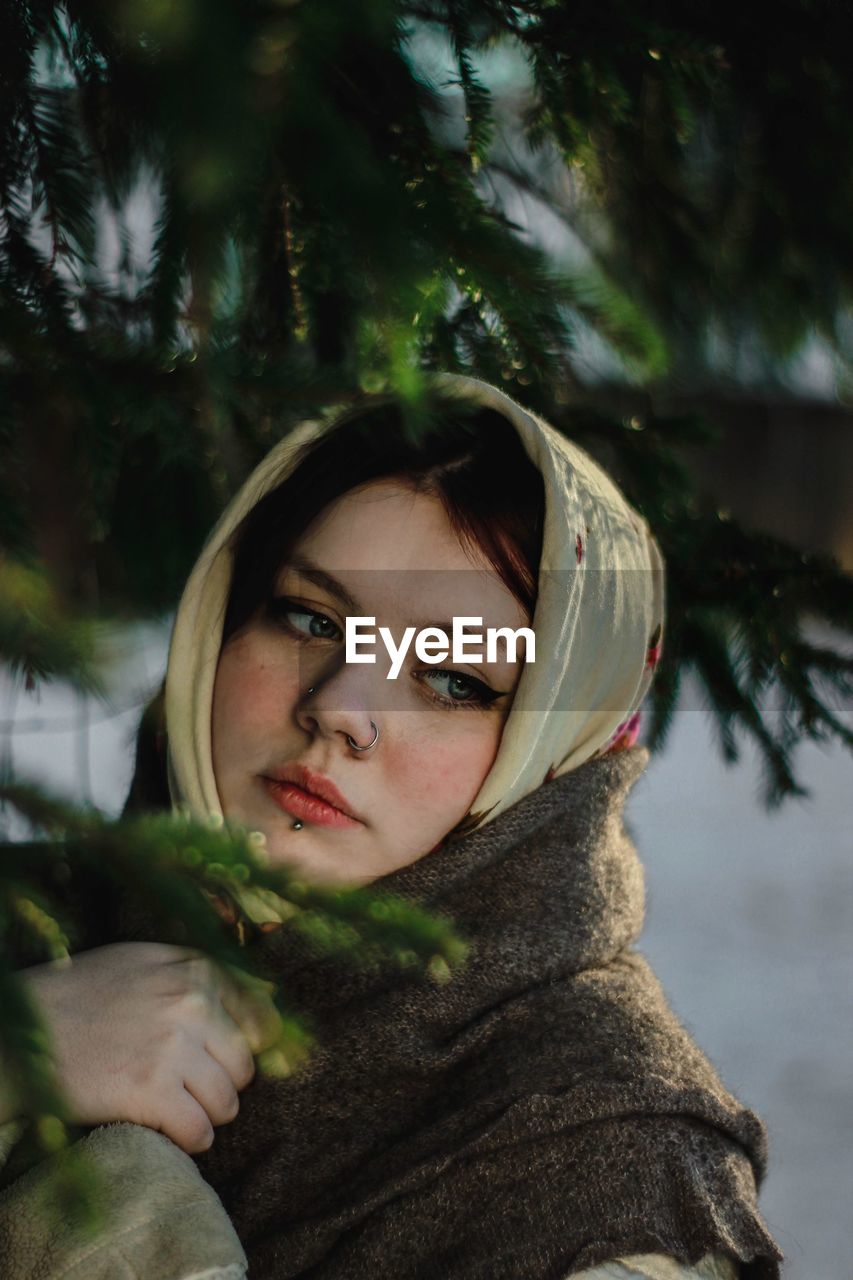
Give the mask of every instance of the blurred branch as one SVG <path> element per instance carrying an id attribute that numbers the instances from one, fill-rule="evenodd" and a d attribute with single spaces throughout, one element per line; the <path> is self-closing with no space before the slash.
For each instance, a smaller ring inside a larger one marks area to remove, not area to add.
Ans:
<path id="1" fill-rule="evenodd" d="M 259 981 L 250 952 L 238 942 L 254 908 L 261 906 L 264 920 L 284 922 L 318 955 L 336 956 L 362 969 L 384 964 L 420 972 L 436 983 L 445 981 L 467 959 L 468 945 L 454 933 L 450 922 L 400 898 L 367 889 L 310 885 L 285 868 L 269 868 L 254 835 L 160 813 L 108 821 L 93 807 L 84 808 L 56 797 L 37 784 L 18 781 L 0 785 L 0 805 L 11 805 L 32 827 L 50 838 L 44 843 L 0 845 L 0 994 L 3 998 L 3 1085 L 15 1095 L 20 1117 L 31 1122 L 28 1142 L 46 1154 L 63 1150 L 77 1135 L 55 1077 L 44 1026 L 16 970 L 46 960 L 66 964 L 87 926 L 79 913 L 87 911 L 92 886 L 110 886 L 116 900 L 128 901 L 160 921 L 164 937 L 180 945 L 200 948 L 249 990 Z M 280 1020 L 278 1035 L 258 1060 L 263 1073 L 290 1076 L 309 1054 L 314 1038 L 308 1019 L 287 1007 L 288 992 L 277 990 L 274 997 Z M 92 1184 L 83 1176 L 74 1205 L 85 1216 L 98 1207 Z M 85 884 L 84 902 L 69 906 L 68 884 Z M 63 1193 L 75 1199 L 76 1165 L 71 1165 Z"/>

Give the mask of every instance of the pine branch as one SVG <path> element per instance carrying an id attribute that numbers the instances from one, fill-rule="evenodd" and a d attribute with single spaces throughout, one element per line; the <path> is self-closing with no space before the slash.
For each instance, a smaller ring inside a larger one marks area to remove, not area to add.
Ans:
<path id="1" fill-rule="evenodd" d="M 36 784 L 17 781 L 0 786 L 0 802 L 10 804 L 36 829 L 71 849 L 92 874 L 108 875 L 115 885 L 169 905 L 188 944 L 213 951 L 223 962 L 243 968 L 244 953 L 221 936 L 221 918 L 206 908 L 199 890 L 215 896 L 223 893 L 237 906 L 251 891 L 263 894 L 263 906 L 277 913 L 273 918 L 291 921 L 319 948 L 331 954 L 346 954 L 357 963 L 373 964 L 384 954 L 408 963 L 443 960 L 448 965 L 461 963 L 468 949 L 454 936 L 448 924 L 412 904 L 362 888 L 342 888 L 311 884 L 284 868 L 270 868 L 263 856 L 263 847 L 248 833 L 224 831 L 221 820 L 205 824 L 164 814 L 150 814 L 108 821 L 95 809 L 85 809 L 54 797 Z M 49 846 L 44 857 L 57 857 Z"/>
<path id="2" fill-rule="evenodd" d="M 101 623 L 70 612 L 37 564 L 47 514 L 34 500 L 43 468 L 63 467 L 71 572 L 105 612 L 115 607 L 134 617 L 173 606 L 206 532 L 244 474 L 297 421 L 372 386 L 397 388 L 416 418 L 423 368 L 470 372 L 507 389 L 602 459 L 658 536 L 668 567 L 668 630 L 651 698 L 650 748 L 663 747 L 688 670 L 694 671 L 716 720 L 725 760 L 738 760 L 738 730 L 760 745 L 770 805 L 800 794 L 790 757 L 802 737 L 853 746 L 849 721 L 829 701 L 851 697 L 851 659 L 804 637 L 810 621 L 853 632 L 853 586 L 836 563 L 722 521 L 678 454 L 683 443 L 701 446 L 711 435 L 699 422 L 639 416 L 626 422 L 577 407 L 583 389 L 574 354 L 582 323 L 609 344 L 636 379 L 706 369 L 702 338 L 711 319 L 736 343 L 759 334 L 772 358 L 790 355 L 815 326 L 846 359 L 843 316 L 853 294 L 853 167 L 847 161 L 853 90 L 844 60 L 853 30 L 848 7 L 792 0 L 768 43 L 760 10 L 690 7 L 665 24 L 658 9 L 586 0 L 567 8 L 538 0 L 354 0 L 342 5 L 126 5 L 20 0 L 4 16 L 4 91 L 0 98 L 0 556 L 0 661 L 28 681 L 63 678 L 78 688 L 99 689 Z M 318 953 L 354 965 L 392 964 L 442 981 L 465 954 L 449 923 L 364 890 L 330 891 L 270 868 L 247 838 L 161 816 L 115 823 L 11 778 L 0 797 L 50 840 L 0 849 L 0 995 L 4 1037 L 38 1150 L 71 1157 L 69 1128 L 37 1013 L 13 969 L 12 934 L 38 959 L 60 958 L 80 940 L 80 921 L 64 908 L 63 877 L 78 871 L 133 892 L 176 938 L 201 948 L 250 985 L 246 956 L 223 928 L 223 904 L 239 924 L 246 903 L 278 919 Z M 162 194 L 142 285 L 104 264 L 102 207 L 142 245 L 152 228 L 135 226 L 134 193 L 146 183 Z M 595 275 L 567 271 L 509 203 L 525 192 L 591 249 Z M 502 45 L 523 51 L 533 86 L 500 102 L 481 54 Z M 279 992 L 281 1034 L 262 1069 L 288 1073 L 310 1049 L 310 1028 L 293 1015 Z M 450 84 L 428 84 L 412 49 L 426 28 L 451 48 Z M 67 1208 L 98 1205 L 71 1162 L 62 1165 Z M 66 462 L 30 447 L 45 422 L 54 424 Z"/>
<path id="3" fill-rule="evenodd" d="M 308 5 L 277 13 L 212 5 L 203 24 L 187 9 L 183 36 L 172 13 L 135 5 L 113 22 L 90 4 L 23 6 L 10 26 L 9 95 L 0 106 L 2 388 L 5 400 L 2 539 L 19 553 L 36 547 L 27 459 L 20 445 L 56 399 L 80 457 L 74 520 L 92 596 L 136 611 L 171 604 L 217 509 L 255 459 L 300 416 L 369 386 L 389 385 L 414 398 L 422 367 L 476 372 L 557 420 L 582 391 L 573 353 L 581 321 L 608 342 L 635 376 L 662 375 L 669 345 L 674 373 L 724 294 L 745 316 L 751 298 L 774 319 L 779 344 L 790 346 L 806 316 L 839 335 L 833 312 L 848 279 L 850 186 L 837 165 L 837 199 L 798 201 L 797 164 L 811 169 L 811 148 L 780 151 L 775 93 L 790 127 L 795 51 L 805 119 L 821 120 L 843 155 L 849 88 L 830 47 L 814 43 L 822 19 L 841 48 L 848 18 L 823 6 L 790 5 L 793 38 L 756 50 L 754 16 L 690 12 L 667 26 L 657 13 L 582 3 L 567 22 L 557 6 L 484 0 L 409 5 L 360 1 L 321 21 Z M 729 548 L 696 518 L 704 503 L 674 459 L 679 423 L 623 432 L 618 422 L 601 421 L 592 437 L 664 542 L 678 604 L 730 605 L 743 624 L 754 680 L 794 698 L 793 732 L 824 730 L 846 741 L 844 724 L 812 690 L 802 640 L 731 578 L 719 577 L 714 601 L 702 596 L 694 566 L 729 557 L 763 572 L 766 547 L 751 535 Z M 39 173 L 60 243 L 63 220 L 84 230 L 99 200 L 116 200 L 145 168 L 165 193 L 147 282 L 137 294 L 120 292 L 68 235 L 65 278 L 35 246 L 28 206 Z M 582 235 L 594 215 L 597 277 L 590 282 L 559 268 L 487 183 L 492 175 L 530 193 Z M 848 633 L 851 617 L 842 577 L 834 568 L 790 599 L 790 616 L 815 614 Z M 469 122 L 459 119 L 458 93 L 426 82 L 412 37 L 427 26 L 449 43 Z M 525 52 L 533 87 L 498 104 L 481 54 L 504 41 Z M 36 77 L 37 54 L 53 46 L 69 86 Z M 529 142 L 566 161 L 552 181 L 521 139 L 527 127 Z M 73 156 L 89 157 L 88 190 L 71 171 Z M 569 172 L 579 200 L 568 209 L 559 188 Z M 829 290 L 823 244 L 839 269 Z M 497 105 L 508 125 L 497 147 Z M 824 218 L 829 238 L 814 234 L 813 218 Z M 70 658 L 45 655 L 44 672 Z M 8 650 L 22 650 L 6 621 Z M 661 729 L 672 709 L 663 699 Z"/>
<path id="4" fill-rule="evenodd" d="M 785 746 L 767 728 L 752 691 L 743 687 L 736 672 L 719 616 L 695 609 L 682 628 L 682 655 L 696 670 L 706 694 L 716 713 L 716 725 L 720 732 L 724 760 L 730 763 L 739 759 L 732 722 L 746 728 L 761 746 L 769 786 L 765 794 L 768 807 L 777 807 L 784 795 L 807 797 L 810 793 L 795 782 Z"/>
<path id="5" fill-rule="evenodd" d="M 60 256 L 74 263 L 90 259 L 94 244 L 94 220 L 91 198 L 93 175 L 89 161 L 79 144 L 79 135 L 73 131 L 74 104 L 66 90 L 33 85 L 24 105 L 33 151 L 33 162 L 31 172 L 33 210 L 37 213 L 42 200 L 51 238 L 50 267 L 54 266 Z"/>
<path id="6" fill-rule="evenodd" d="M 251 956 L 223 925 L 223 918 L 241 928 L 260 905 L 264 920 L 279 920 L 303 936 L 315 954 L 339 957 L 358 967 L 390 966 L 421 974 L 440 984 L 467 959 L 469 947 L 453 930 L 452 922 L 387 893 L 309 884 L 285 868 L 270 868 L 253 833 L 225 830 L 220 822 L 205 824 L 166 814 L 150 814 L 110 821 L 93 808 L 83 808 L 48 793 L 38 785 L 17 781 L 0 785 L 0 805 L 10 805 L 36 830 L 50 836 L 50 843 L 0 846 L 0 992 L 4 1032 L 3 1087 L 11 1091 L 20 1117 L 31 1122 L 25 1151 L 65 1155 L 77 1134 L 55 1077 L 50 1047 L 41 1017 L 15 969 L 45 960 L 66 963 L 84 923 L 67 915 L 62 886 L 84 873 L 88 899 L 93 885 L 110 884 L 118 898 L 150 910 L 172 942 L 202 950 L 250 993 L 271 987 L 254 972 Z M 309 1056 L 315 1037 L 310 1020 L 287 1007 L 288 991 L 276 991 L 273 996 L 280 1024 L 258 1060 L 262 1073 L 291 1075 Z M 87 1229 L 98 1230 L 99 1189 L 86 1164 L 64 1164 L 58 1186 L 61 1203 L 51 1203 L 50 1211 L 72 1211 Z"/>
<path id="7" fill-rule="evenodd" d="M 37 680 L 64 678 L 83 691 L 99 694 L 103 688 L 100 675 L 99 628 L 95 622 L 71 616 L 44 576 L 35 569 L 6 560 L 0 556 L 0 659 L 14 674 L 22 674 L 28 688 L 33 688 Z"/>

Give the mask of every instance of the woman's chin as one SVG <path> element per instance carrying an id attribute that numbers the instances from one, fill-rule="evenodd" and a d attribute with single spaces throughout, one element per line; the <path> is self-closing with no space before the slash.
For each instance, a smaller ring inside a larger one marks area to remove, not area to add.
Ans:
<path id="1" fill-rule="evenodd" d="M 266 849 L 270 867 L 280 867 L 309 882 L 326 885 L 348 886 L 368 882 L 369 877 L 336 864 L 332 858 L 319 850 L 312 850 L 304 847 L 304 830 L 276 836 L 268 835 Z M 299 840 L 303 838 L 303 848 L 296 847 Z"/>

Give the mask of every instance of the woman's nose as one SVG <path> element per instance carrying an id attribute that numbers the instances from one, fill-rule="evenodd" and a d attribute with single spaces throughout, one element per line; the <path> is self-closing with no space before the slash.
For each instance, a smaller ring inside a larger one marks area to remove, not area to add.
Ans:
<path id="1" fill-rule="evenodd" d="M 325 671 L 312 673 L 309 686 L 300 698 L 296 708 L 296 720 L 308 732 L 332 738 L 341 734 L 343 742 L 350 738 L 357 744 L 367 745 L 375 738 L 374 726 L 380 723 L 383 703 L 387 702 L 389 692 L 385 669 L 378 664 L 348 664 L 342 660 Z"/>

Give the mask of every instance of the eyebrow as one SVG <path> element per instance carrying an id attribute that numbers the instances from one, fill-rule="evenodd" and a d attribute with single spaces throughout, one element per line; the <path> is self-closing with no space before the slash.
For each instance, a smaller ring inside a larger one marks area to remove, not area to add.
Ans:
<path id="1" fill-rule="evenodd" d="M 303 555 L 294 555 L 285 562 L 281 568 L 294 570 L 338 598 L 352 614 L 362 616 L 360 604 L 340 581 L 331 574 L 318 566 Z M 452 621 L 438 622 L 431 622 L 423 620 L 415 620 L 412 624 L 420 631 L 428 627 L 440 628 L 449 637 L 453 631 Z M 519 665 L 517 659 L 515 664 L 506 663 L 507 666 Z"/>
<path id="2" fill-rule="evenodd" d="M 296 555 L 289 558 L 282 568 L 295 570 L 339 599 L 354 614 L 360 613 L 360 605 L 342 583 L 331 574 L 321 568 L 305 557 Z"/>

